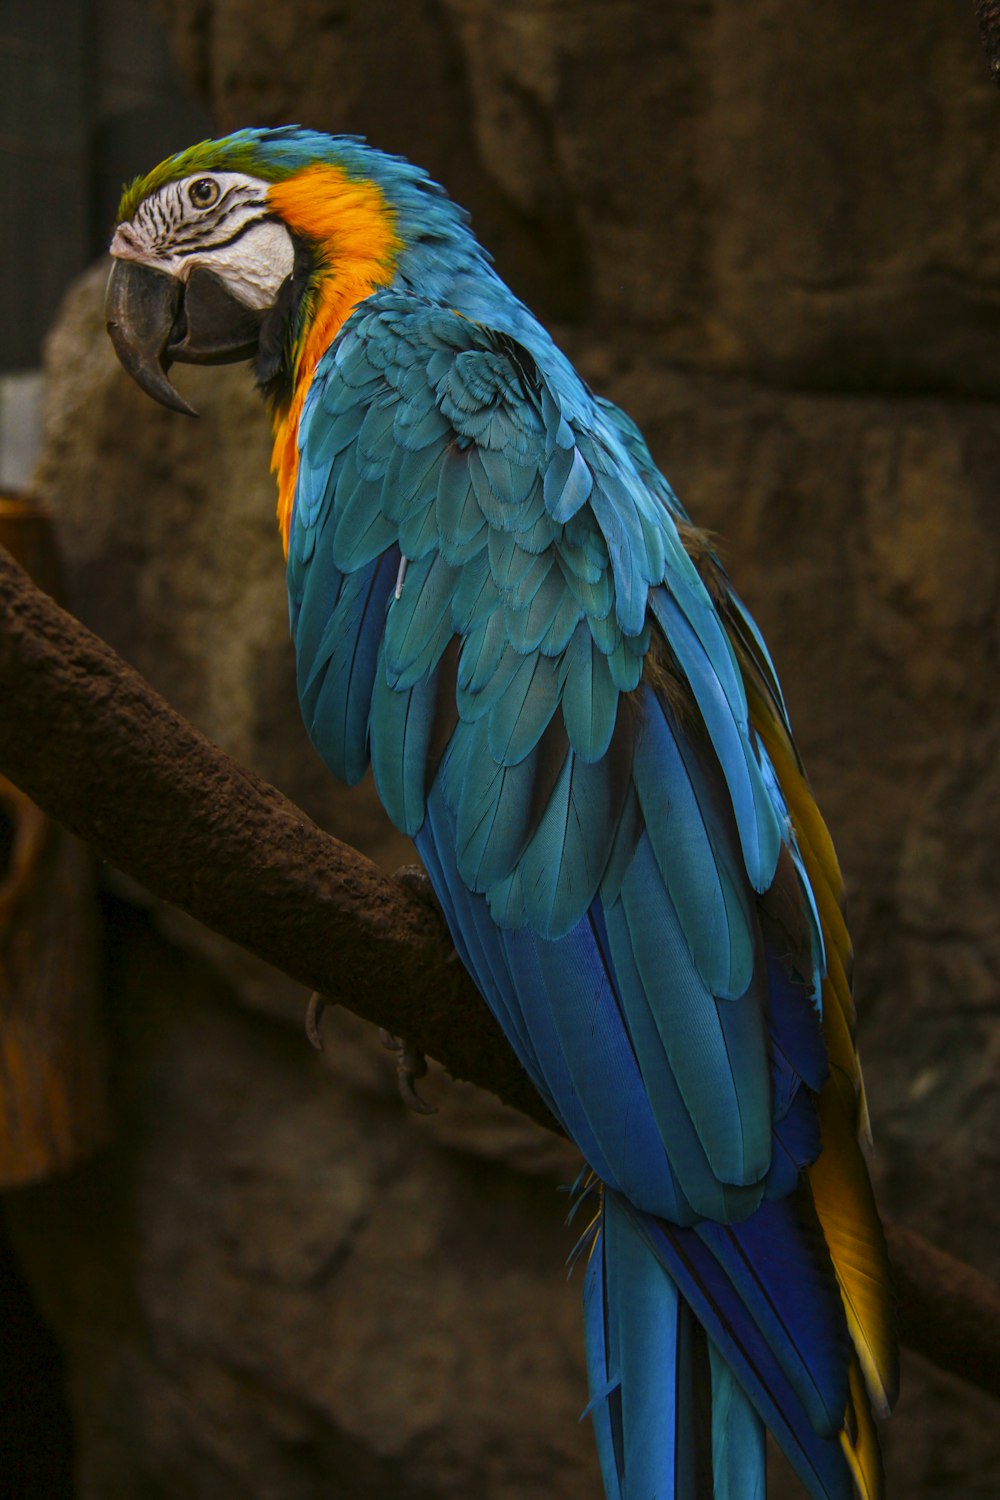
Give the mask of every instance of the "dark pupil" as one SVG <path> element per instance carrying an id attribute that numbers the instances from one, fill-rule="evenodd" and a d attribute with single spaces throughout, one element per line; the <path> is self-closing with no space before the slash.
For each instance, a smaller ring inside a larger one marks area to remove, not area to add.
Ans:
<path id="1" fill-rule="evenodd" d="M 205 206 L 213 200 L 215 185 L 211 180 L 205 179 L 194 184 L 192 188 L 192 197 L 196 205 Z"/>

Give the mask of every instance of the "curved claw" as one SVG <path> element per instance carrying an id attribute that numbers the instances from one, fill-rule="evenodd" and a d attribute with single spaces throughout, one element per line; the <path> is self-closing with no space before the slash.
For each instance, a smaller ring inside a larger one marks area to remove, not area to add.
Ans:
<path id="1" fill-rule="evenodd" d="M 437 1113 L 437 1109 L 423 1098 L 417 1090 L 412 1076 L 405 1067 L 397 1064 L 398 1083 L 400 1095 L 404 1103 L 413 1112 L 425 1115 L 432 1115 Z"/>
<path id="2" fill-rule="evenodd" d="M 442 959 L 443 965 L 460 965 L 460 959 L 447 932 L 447 926 L 443 908 L 423 867 L 418 865 L 408 865 L 399 868 L 393 877 L 408 891 L 415 895 L 438 916 L 445 925 L 444 942 L 446 950 Z"/>
<path id="3" fill-rule="evenodd" d="M 324 1051 L 324 1045 L 320 1031 L 320 1026 L 325 1009 L 336 1004 L 315 990 L 310 996 L 305 1017 L 305 1028 L 307 1037 L 312 1046 L 318 1051 Z"/>
<path id="4" fill-rule="evenodd" d="M 415 1079 L 426 1076 L 429 1067 L 424 1055 L 404 1040 L 396 1037 L 384 1028 L 380 1028 L 380 1038 L 384 1047 L 396 1053 L 396 1064 L 398 1087 L 403 1102 L 414 1112 L 426 1115 L 437 1113 L 437 1109 L 422 1098 L 415 1086 Z"/>
<path id="5" fill-rule="evenodd" d="M 399 868 L 395 873 L 394 878 L 409 891 L 434 910 L 438 915 L 443 917 L 443 910 L 435 894 L 428 876 L 422 866 L 411 864 Z"/>

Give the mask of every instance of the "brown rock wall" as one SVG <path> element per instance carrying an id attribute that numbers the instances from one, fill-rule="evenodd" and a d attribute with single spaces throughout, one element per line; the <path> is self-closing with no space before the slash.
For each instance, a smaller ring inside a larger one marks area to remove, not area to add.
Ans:
<path id="1" fill-rule="evenodd" d="M 956 7 L 947 0 L 858 0 L 833 8 L 796 0 L 676 0 L 657 6 L 642 0 L 513 0 L 422 0 L 402 12 L 388 0 L 311 0 L 294 7 L 248 7 L 245 0 L 163 0 L 182 58 L 207 95 L 221 127 L 296 119 L 322 129 L 358 131 L 429 166 L 469 208 L 507 276 L 551 317 L 654 331 L 659 352 L 687 366 L 824 389 L 954 390 L 995 395 L 999 388 L 1000 190 L 992 167 L 998 139 L 996 100 L 979 46 L 972 5 Z"/>
<path id="2" fill-rule="evenodd" d="M 404 1117 L 388 1072 L 367 1092 L 349 1084 L 351 1048 L 378 1044 L 338 1024 L 332 1065 L 310 1054 L 300 1033 L 241 1010 L 231 988 L 122 908 L 116 927 L 110 999 L 119 1131 L 115 1146 L 69 1181 L 29 1190 L 9 1201 L 16 1244 L 42 1291 L 42 1304 L 70 1348 L 81 1497 L 295 1500 L 334 1495 L 357 1500 L 425 1500 L 444 1494 L 571 1496 L 594 1487 L 589 1435 L 578 1423 L 583 1375 L 576 1291 L 560 1271 L 569 1244 L 552 1179 L 437 1146 L 433 1132 Z M 547 1283 L 544 1323 L 538 1305 L 543 1275 Z"/>
<path id="3" fill-rule="evenodd" d="M 553 320 L 591 383 L 632 410 L 694 518 L 720 532 L 732 572 L 774 651 L 804 754 L 847 870 L 880 1193 L 891 1212 L 996 1275 L 1000 924 L 997 667 L 998 511 L 996 146 L 1000 108 L 980 58 L 972 13 L 937 0 L 817 8 L 800 0 L 662 5 L 466 0 L 247 6 L 246 0 L 178 0 L 169 8 L 183 54 L 223 126 L 286 118 L 364 133 L 427 164 L 470 208 L 506 274 Z M 116 985 L 119 1144 L 104 1162 L 73 1179 L 20 1197 L 17 1240 L 74 1364 L 83 1496 L 524 1496 L 597 1494 L 583 1407 L 576 1283 L 566 1286 L 556 1184 L 575 1170 L 562 1148 L 481 1097 L 432 1081 L 441 1114 L 415 1122 L 395 1104 L 390 1070 L 368 1030 L 334 1013 L 323 1064 L 288 1027 L 304 1001 L 292 986 L 174 917 L 156 912 L 155 929 L 124 923 Z M 242 371 L 180 371 L 180 383 L 204 415 L 196 425 L 156 410 L 126 381 L 102 336 L 99 270 L 72 295 L 50 344 L 50 420 L 40 487 L 58 515 L 76 607 L 208 733 L 274 780 L 327 826 L 392 867 L 410 857 L 366 793 L 335 789 L 306 742 L 295 707 L 264 419 Z M 893 1494 L 923 1500 L 992 1497 L 1000 1454 L 989 1407 L 960 1385 L 908 1360 L 901 1409 L 886 1437 Z"/>

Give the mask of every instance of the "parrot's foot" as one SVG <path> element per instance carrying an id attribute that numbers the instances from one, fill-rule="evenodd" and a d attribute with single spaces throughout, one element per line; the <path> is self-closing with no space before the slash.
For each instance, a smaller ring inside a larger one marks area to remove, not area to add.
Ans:
<path id="1" fill-rule="evenodd" d="M 324 1051 L 324 1046 L 320 1030 L 322 1018 L 327 1008 L 334 1008 L 336 1003 L 316 990 L 310 996 L 307 1007 L 305 1021 L 305 1028 L 307 1037 L 312 1046 L 318 1051 Z"/>
<path id="2" fill-rule="evenodd" d="M 418 865 L 408 865 L 402 867 L 395 872 L 394 878 L 408 890 L 418 897 L 444 921 L 444 911 L 423 868 Z M 446 932 L 444 938 L 448 950 L 443 959 L 444 964 L 459 964 L 459 958 Z"/>
<path id="3" fill-rule="evenodd" d="M 420 1054 L 394 1038 L 386 1041 L 390 1034 L 383 1030 L 381 1034 L 385 1045 L 400 1052 L 401 1060 L 405 1054 L 406 1062 L 400 1061 L 401 1090 L 407 1103 L 423 1112 L 433 1112 L 422 1101 L 414 1106 L 412 1100 L 418 1098 L 411 1081 L 426 1074 L 426 1063 Z M 323 1015 L 328 1008 L 335 1008 L 336 1002 L 315 990 L 308 1000 L 305 1022 L 306 1036 L 317 1052 L 325 1050 L 320 1029 Z M 395 878 L 443 917 L 443 913 L 424 870 L 417 864 L 398 869 Z M 406 1075 L 410 1080 L 408 1090 L 403 1085 L 404 1067 L 409 1068 L 410 1061 L 415 1065 Z M 458 958 L 452 950 L 451 959 Z M 415 1066 L 419 1061 L 423 1066 Z"/>
<path id="4" fill-rule="evenodd" d="M 401 866 L 394 874 L 394 879 L 436 912 L 443 918 L 443 912 L 426 872 L 419 864 Z"/>
<path id="5" fill-rule="evenodd" d="M 399 1090 L 404 1103 L 415 1112 L 425 1114 L 437 1113 L 436 1108 L 422 1098 L 416 1088 L 415 1081 L 428 1073 L 428 1065 L 424 1054 L 404 1040 L 396 1037 L 384 1028 L 380 1028 L 380 1036 L 383 1046 L 396 1053 L 396 1064 Z M 308 1040 L 317 1051 L 324 1051 L 324 1045 L 320 1030 L 322 1018 L 327 1008 L 335 1008 L 336 1002 L 314 990 L 309 999 L 305 1020 L 305 1027 Z"/>
<path id="6" fill-rule="evenodd" d="M 415 1112 L 423 1114 L 432 1114 L 437 1112 L 435 1107 L 422 1098 L 416 1089 L 415 1080 L 424 1077 L 429 1070 L 425 1056 L 408 1042 L 393 1035 L 382 1027 L 379 1034 L 384 1047 L 396 1053 L 396 1065 L 399 1091 L 404 1103 Z"/>

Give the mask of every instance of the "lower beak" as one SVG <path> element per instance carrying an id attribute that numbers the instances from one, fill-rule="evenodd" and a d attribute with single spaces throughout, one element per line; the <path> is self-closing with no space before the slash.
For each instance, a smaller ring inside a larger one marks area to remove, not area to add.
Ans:
<path id="1" fill-rule="evenodd" d="M 107 328 L 119 360 L 138 385 L 148 394 L 172 410 L 197 415 L 169 381 L 167 373 L 173 362 L 208 364 L 234 362 L 253 357 L 257 348 L 259 332 L 266 310 L 254 310 L 234 297 L 222 279 L 206 269 L 195 269 L 186 281 L 132 261 L 115 260 L 106 292 Z"/>

